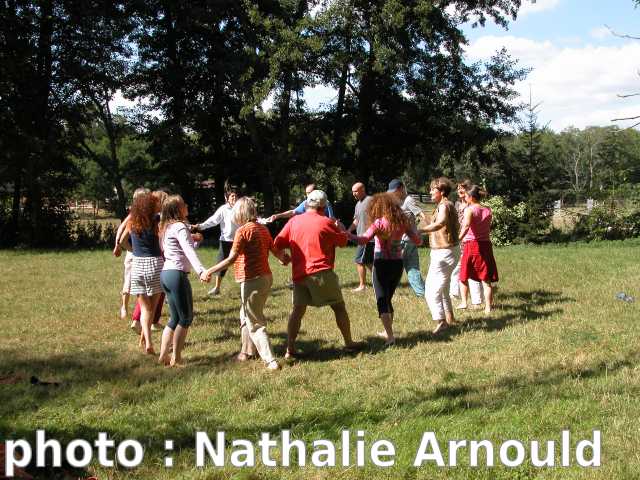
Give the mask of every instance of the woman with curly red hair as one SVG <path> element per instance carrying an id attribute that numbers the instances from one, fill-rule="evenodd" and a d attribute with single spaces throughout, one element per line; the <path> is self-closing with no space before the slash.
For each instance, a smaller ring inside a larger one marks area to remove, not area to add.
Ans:
<path id="1" fill-rule="evenodd" d="M 141 307 L 141 318 L 142 336 L 145 352 L 149 354 L 155 354 L 152 343 L 151 332 L 151 322 L 162 291 L 160 276 L 164 262 L 158 236 L 158 212 L 160 208 L 160 198 L 150 193 L 145 193 L 134 200 L 131 210 L 128 228 L 130 235 L 134 257 L 132 262 L 131 285 L 131 294 L 136 295 Z"/>
<path id="2" fill-rule="evenodd" d="M 385 339 L 385 346 L 393 345 L 395 341 L 393 330 L 394 309 L 392 303 L 392 298 L 403 273 L 403 256 L 401 240 L 405 232 L 416 245 L 422 245 L 422 239 L 392 194 L 382 193 L 373 196 L 369 204 L 367 212 L 371 225 L 362 237 L 349 234 L 350 238 L 363 246 L 375 236 L 374 259 L 372 274 L 378 312 L 385 331 L 377 334 Z"/>

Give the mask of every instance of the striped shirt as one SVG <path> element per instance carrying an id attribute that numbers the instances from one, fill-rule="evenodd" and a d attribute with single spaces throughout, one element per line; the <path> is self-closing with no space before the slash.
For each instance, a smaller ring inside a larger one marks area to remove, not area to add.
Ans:
<path id="1" fill-rule="evenodd" d="M 274 249 L 271 235 L 268 229 L 264 226 L 255 222 L 248 222 L 236 230 L 232 249 L 239 254 L 234 264 L 235 276 L 236 282 L 241 282 L 262 276 L 271 274 L 268 259 L 269 251 Z"/>

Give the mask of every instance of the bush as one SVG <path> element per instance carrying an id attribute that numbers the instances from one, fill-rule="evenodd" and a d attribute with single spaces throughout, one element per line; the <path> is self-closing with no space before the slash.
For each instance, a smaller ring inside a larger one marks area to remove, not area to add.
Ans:
<path id="1" fill-rule="evenodd" d="M 112 223 L 100 224 L 94 221 L 88 222 L 84 222 L 76 221 L 73 227 L 71 239 L 75 248 L 108 248 L 114 245 L 117 228 Z"/>
<path id="2" fill-rule="evenodd" d="M 530 196 L 526 202 L 520 202 L 512 206 L 508 205 L 504 198 L 500 196 L 492 196 L 483 203 L 492 209 L 493 219 L 492 223 L 491 238 L 493 244 L 499 246 L 509 245 L 513 243 L 520 243 L 539 242 L 543 241 L 548 233 L 551 219 L 550 214 L 551 210 L 549 202 L 543 196 Z"/>
<path id="3" fill-rule="evenodd" d="M 640 210 L 631 211 L 631 212 L 616 208 L 612 206 L 598 206 L 593 208 L 589 214 L 580 216 L 573 231 L 573 240 L 619 240 L 636 237 L 640 236 Z"/>

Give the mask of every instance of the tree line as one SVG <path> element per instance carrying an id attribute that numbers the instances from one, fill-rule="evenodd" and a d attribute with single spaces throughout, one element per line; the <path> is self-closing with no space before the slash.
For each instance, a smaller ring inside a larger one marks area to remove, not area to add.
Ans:
<path id="1" fill-rule="evenodd" d="M 2 0 L 0 8 L 0 182 L 3 244 L 45 245 L 51 242 L 51 230 L 65 225 L 66 201 L 74 195 L 98 195 L 112 199 L 112 209 L 123 218 L 132 188 L 145 184 L 181 193 L 195 214 L 206 215 L 214 198 L 221 199 L 225 178 L 236 179 L 258 195 L 266 214 L 289 207 L 305 181 L 318 180 L 333 199 L 347 198 L 351 180 L 365 181 L 372 190 L 380 190 L 390 178 L 403 175 L 408 184 L 419 188 L 431 175 L 469 176 L 484 181 L 490 190 L 512 196 L 514 201 L 528 197 L 557 173 L 557 165 L 539 159 L 548 154 L 551 132 L 525 123 L 519 136 L 504 130 L 516 120 L 521 109 L 513 86 L 528 73 L 502 49 L 486 62 L 471 63 L 465 59 L 463 24 L 482 27 L 488 19 L 504 27 L 516 17 L 521 0 L 191 0 L 185 3 L 166 0 Z M 587 154 L 571 132 L 561 133 L 568 149 L 579 155 L 580 172 L 571 188 L 597 188 L 610 161 L 608 154 Z M 330 86 L 336 95 L 320 108 L 311 108 L 304 97 L 311 87 Z M 634 132 L 611 132 L 593 145 L 600 149 L 616 140 L 619 156 Z M 135 108 L 113 111 L 113 101 L 118 93 L 129 99 L 142 99 Z M 202 188 L 207 181 L 214 186 L 215 196 Z M 630 167 L 629 181 L 638 173 Z"/>

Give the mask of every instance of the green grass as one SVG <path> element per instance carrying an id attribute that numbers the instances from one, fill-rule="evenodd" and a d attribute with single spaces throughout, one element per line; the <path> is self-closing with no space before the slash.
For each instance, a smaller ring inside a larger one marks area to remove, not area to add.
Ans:
<path id="1" fill-rule="evenodd" d="M 38 427 L 64 443 L 78 437 L 93 441 L 102 430 L 115 439 L 135 438 L 146 446 L 145 461 L 135 470 L 102 468 L 95 462 L 79 475 L 118 479 L 317 478 L 421 478 L 495 479 L 640 478 L 639 430 L 640 404 L 640 318 L 637 302 L 629 304 L 613 298 L 620 290 L 639 298 L 640 241 L 536 247 L 522 245 L 495 250 L 501 278 L 497 309 L 489 318 L 476 311 L 458 315 L 458 326 L 439 338 L 431 337 L 432 321 L 424 303 L 403 284 L 395 298 L 398 345 L 385 351 L 374 335 L 379 326 L 372 289 L 358 295 L 350 291 L 357 282 L 351 249 L 340 250 L 337 265 L 355 338 L 369 341 L 369 348 L 358 356 L 345 355 L 330 309 L 308 309 L 298 344 L 310 357 L 270 376 L 258 361 L 240 365 L 231 361 L 239 346 L 237 285 L 225 277 L 222 297 L 207 298 L 208 287 L 193 280 L 196 315 L 185 352 L 188 368 L 167 370 L 137 351 L 137 339 L 117 316 L 122 264 L 106 251 L 58 252 L 0 252 L 4 273 L 0 281 L 0 322 L 3 332 L 0 357 L 0 438 L 33 438 Z M 367 443 L 386 438 L 397 447 L 394 467 L 278 468 L 195 468 L 194 431 L 224 431 L 229 439 L 246 438 L 257 444 L 261 431 L 277 435 L 286 428 L 310 447 L 313 440 L 326 439 L 339 443 L 341 430 L 365 430 Z M 446 440 L 490 439 L 498 446 L 507 439 L 557 441 L 565 428 L 571 430 L 573 439 L 590 438 L 593 429 L 602 429 L 602 467 L 596 469 L 519 467 L 471 468 L 464 453 L 457 468 L 437 468 L 433 463 L 416 469 L 412 465 L 423 431 L 435 431 L 447 458 Z M 291 293 L 286 287 L 289 270 L 274 265 L 274 287 L 266 310 L 272 321 L 268 329 L 278 357 L 283 355 Z M 164 439 L 175 440 L 174 469 L 164 468 Z M 30 386 L 29 376 L 62 383 L 59 387 Z M 216 251 L 206 248 L 199 253 L 205 264 L 212 264 Z M 420 249 L 424 273 L 428 264 L 428 250 Z M 40 472 L 41 478 L 54 478 L 54 471 Z"/>

